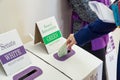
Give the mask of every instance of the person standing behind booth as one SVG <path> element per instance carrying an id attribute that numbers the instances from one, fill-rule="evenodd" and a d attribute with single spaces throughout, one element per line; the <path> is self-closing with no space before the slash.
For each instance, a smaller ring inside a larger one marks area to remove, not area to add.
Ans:
<path id="1" fill-rule="evenodd" d="M 70 4 L 73 10 L 72 13 L 72 18 L 71 16 L 72 20 L 71 32 L 74 33 L 78 31 L 78 30 L 82 28 L 86 25 L 88 25 L 88 24 L 93 22 L 98 18 L 96 14 L 91 10 L 88 4 L 89 1 L 93 1 L 93 0 L 68 0 L 68 1 Z M 105 58 L 106 48 L 108 40 L 108 35 L 106 34 L 98 38 L 86 43 L 87 44 L 81 45 L 77 45 L 79 46 L 91 53 L 103 61 L 103 80 L 106 80 L 106 76 L 105 63 Z M 94 1 L 98 1 L 103 3 L 107 5 L 107 6 L 111 4 L 110 3 L 109 0 L 95 0 Z"/>
<path id="2" fill-rule="evenodd" d="M 67 39 L 66 44 L 68 48 L 68 49 L 72 49 L 70 48 L 74 45 L 72 44 L 76 44 L 80 46 L 84 45 L 92 40 L 105 34 L 107 34 L 112 31 L 116 28 L 116 25 L 112 23 L 108 23 L 104 22 L 99 19 L 94 22 L 87 25 L 83 28 L 81 29 L 77 32 L 73 34 L 70 34 L 68 38 Z M 118 78 L 120 76 L 120 72 L 119 75 Z M 118 68 L 120 68 L 120 65 L 119 66 Z M 120 58 L 119 56 L 118 60 Z M 120 69 L 118 69 L 119 71 L 120 71 Z M 119 80 L 120 80 L 120 79 L 116 79 Z M 120 62 L 118 63 L 120 64 Z M 102 80 L 104 80 L 103 78 Z"/>

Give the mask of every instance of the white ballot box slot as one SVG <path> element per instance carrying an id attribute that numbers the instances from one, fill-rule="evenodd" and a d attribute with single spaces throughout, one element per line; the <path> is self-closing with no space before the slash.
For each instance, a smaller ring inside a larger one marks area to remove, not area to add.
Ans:
<path id="1" fill-rule="evenodd" d="M 74 53 L 75 54 L 70 57 L 66 59 L 60 60 L 60 58 L 56 59 L 58 58 L 55 58 L 56 53 L 50 54 L 49 55 L 47 54 L 45 49 L 42 45 L 41 43 L 37 45 L 33 45 L 35 44 L 32 42 L 28 42 L 30 43 L 25 44 L 25 48 L 33 54 L 37 56 L 42 60 L 44 60 L 51 65 L 63 72 L 67 75 L 71 77 L 74 80 L 93 80 L 97 78 L 97 80 L 102 80 L 102 68 L 103 64 L 102 61 L 89 53 L 81 48 L 75 45 L 72 48 L 74 52 Z M 63 39 L 63 42 L 65 42 L 65 39 Z"/>
<path id="2" fill-rule="evenodd" d="M 31 64 L 26 67 L 23 68 L 19 71 L 13 74 L 8 76 L 4 74 L 6 73 L 4 71 L 1 67 L 3 66 L 0 65 L 0 80 L 74 80 L 70 77 L 65 75 L 61 72 L 60 72 L 54 68 L 43 61 L 34 55 L 28 52 L 27 53 L 30 58 L 31 62 Z"/>

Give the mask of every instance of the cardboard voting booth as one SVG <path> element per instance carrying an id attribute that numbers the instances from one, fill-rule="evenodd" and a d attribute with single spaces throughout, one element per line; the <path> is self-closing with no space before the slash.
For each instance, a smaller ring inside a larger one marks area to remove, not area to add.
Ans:
<path id="1" fill-rule="evenodd" d="M 109 34 L 109 41 L 107 47 L 106 60 L 106 71 L 108 80 L 117 80 L 117 54 L 116 49 L 112 35 L 113 34 Z"/>
<path id="2" fill-rule="evenodd" d="M 73 79 L 71 80 L 102 80 L 102 65 L 103 67 L 102 61 L 92 55 L 86 51 L 75 45 L 74 45 L 72 49 L 74 50 L 70 53 L 70 55 L 73 54 L 71 57 L 66 56 L 59 58 L 59 59 L 55 57 L 56 53 L 50 54 L 48 55 L 44 45 L 43 43 L 39 43 L 34 45 L 34 43 L 32 42 L 30 42 L 26 44 L 25 45 L 26 50 L 37 56 L 41 59 L 45 61 L 59 69 L 60 71 L 69 76 Z M 67 40 L 63 39 L 63 43 L 64 42 Z"/>
<path id="3" fill-rule="evenodd" d="M 67 54 L 63 56 L 59 55 L 58 52 L 62 52 L 62 49 L 65 52 L 66 52 L 66 47 L 65 45 L 66 39 L 62 37 L 61 33 L 58 27 L 54 17 L 53 17 L 37 22 L 37 26 L 35 28 L 35 37 L 34 42 L 30 42 L 26 44 L 25 45 L 26 50 L 37 56 L 42 60 L 43 60 L 48 63 L 57 68 L 63 73 L 71 77 L 72 79 L 73 80 L 102 80 L 102 68 L 103 64 L 102 61 L 95 57 L 89 53 L 85 51 L 79 47 L 75 45 L 73 46 L 72 50 L 68 51 L 67 50 Z M 49 55 L 46 53 L 50 53 Z M 38 44 L 33 44 L 36 43 Z M 61 51 L 59 51 L 60 49 Z M 61 47 L 62 45 L 62 48 Z"/>
<path id="4" fill-rule="evenodd" d="M 8 76 L 6 75 L 5 74 L 5 73 L 1 65 L 0 66 L 0 80 L 72 80 L 71 78 L 66 75 L 63 74 L 48 64 L 41 60 L 39 58 L 32 54 L 28 52 L 27 53 L 27 54 L 29 57 L 31 61 L 31 64 L 25 67 L 13 74 Z M 21 65 L 19 64 L 18 64 L 19 66 Z"/>
<path id="5" fill-rule="evenodd" d="M 1 34 L 0 35 L 0 63 L 1 63 L 3 68 L 7 75 L 8 75 L 12 74 L 16 72 L 22 68 L 24 68 L 24 67 L 29 65 L 30 63 L 29 57 L 28 57 L 23 45 L 21 40 L 20 39 L 18 34 L 16 30 L 14 30 Z"/>
<path id="6" fill-rule="evenodd" d="M 0 66 L 0 80 L 70 80 L 72 79 L 68 76 L 59 71 L 49 64 L 48 64 L 41 60 L 37 57 L 34 55 L 30 53 L 25 50 L 23 45 L 16 30 L 14 30 L 1 34 L 0 35 L 0 63 L 1 61 Z"/>
<path id="7" fill-rule="evenodd" d="M 41 42 L 45 45 L 46 49 L 49 54 L 51 53 L 55 53 L 57 50 L 58 52 L 58 50 L 63 44 L 62 39 L 62 35 L 60 30 L 55 19 L 55 17 L 52 17 L 45 19 L 38 22 L 36 22 L 35 31 L 34 42 L 35 44 Z"/>

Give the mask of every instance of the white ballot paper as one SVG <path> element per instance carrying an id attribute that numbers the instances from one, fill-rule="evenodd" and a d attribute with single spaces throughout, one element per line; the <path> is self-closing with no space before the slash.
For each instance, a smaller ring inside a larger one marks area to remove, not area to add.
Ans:
<path id="1" fill-rule="evenodd" d="M 68 50 L 67 51 L 67 46 L 65 42 L 60 48 L 58 51 L 58 56 L 61 57 L 66 55 Z"/>

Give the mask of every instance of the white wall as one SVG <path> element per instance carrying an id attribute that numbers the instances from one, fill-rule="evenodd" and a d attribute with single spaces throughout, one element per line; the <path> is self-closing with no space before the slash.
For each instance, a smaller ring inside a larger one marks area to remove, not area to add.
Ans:
<path id="1" fill-rule="evenodd" d="M 67 37 L 69 33 L 70 19 L 71 10 L 68 5 L 67 0 L 0 0 L 0 11 L 1 9 L 0 18 L 0 33 L 2 33 L 16 28 L 18 31 L 22 40 L 24 43 L 29 41 L 30 39 L 29 35 L 27 34 L 30 33 L 34 34 L 34 32 L 35 22 L 36 22 L 43 19 L 53 16 L 55 16 L 59 26 L 62 32 L 64 37 Z"/>
<path id="2" fill-rule="evenodd" d="M 35 23 L 36 22 L 43 19 L 48 17 L 55 16 L 59 26 L 64 36 L 67 37 L 69 33 L 70 25 L 70 18 L 71 10 L 68 5 L 67 0 L 0 0 L 0 33 L 2 33 L 16 28 L 18 31 L 22 40 L 25 43 L 32 39 L 29 37 L 28 33 L 34 33 L 34 29 Z M 120 35 L 120 29 L 117 29 L 112 33 L 115 41 L 115 45 L 118 46 L 118 43 L 120 39 L 119 33 Z M 113 3 L 114 0 L 112 0 Z"/>

